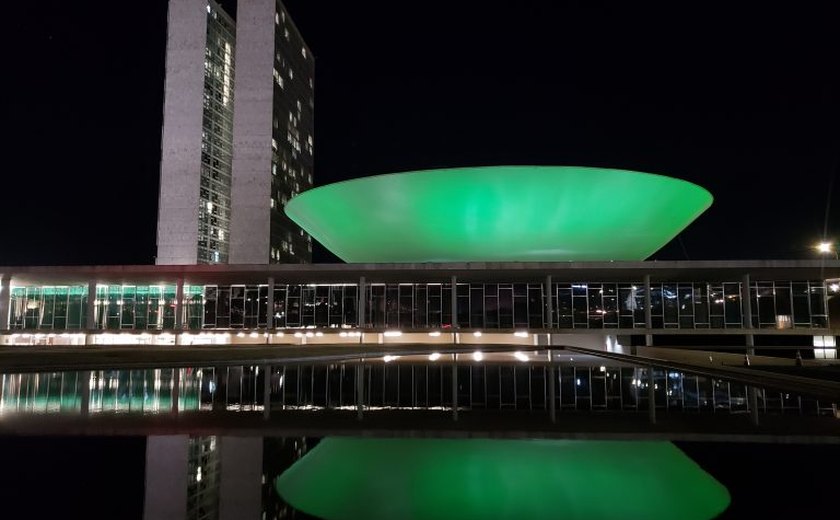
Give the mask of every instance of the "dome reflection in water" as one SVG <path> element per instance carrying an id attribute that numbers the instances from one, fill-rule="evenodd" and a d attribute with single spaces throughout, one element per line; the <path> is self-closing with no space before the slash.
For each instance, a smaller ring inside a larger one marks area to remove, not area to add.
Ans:
<path id="1" fill-rule="evenodd" d="M 366 439 L 333 437 L 326 439 L 278 478 L 276 484 L 279 494 L 296 509 L 330 520 L 349 519 L 435 518 L 628 519 L 711 519 L 729 506 L 730 498 L 727 489 L 670 442 L 654 441 L 502 440 L 476 439 Z"/>

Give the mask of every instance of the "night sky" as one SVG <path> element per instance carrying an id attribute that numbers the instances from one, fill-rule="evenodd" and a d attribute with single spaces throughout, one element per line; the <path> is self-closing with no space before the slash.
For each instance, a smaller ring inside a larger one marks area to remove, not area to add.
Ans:
<path id="1" fill-rule="evenodd" d="M 740 11 L 701 2 L 688 10 L 628 7 L 619 10 L 556 2 L 322 2 L 290 0 L 285 4 L 316 57 L 315 183 L 319 185 L 360 176 L 423 168 L 504 164 L 584 165 L 633 169 L 679 177 L 705 186 L 717 199 L 712 207 L 653 259 L 724 259 L 815 258 L 811 246 L 823 236 L 840 239 L 840 124 L 840 89 L 835 16 L 794 3 L 777 12 L 765 5 Z M 29 3 L 28 12 L 8 17 L 7 71 L 12 93 L 2 97 L 4 127 L 11 130 L 4 143 L 1 264 L 152 264 L 155 247 L 166 28 L 166 1 L 126 2 L 100 0 L 88 2 L 52 1 Z M 336 261 L 317 247 L 315 261 Z"/>

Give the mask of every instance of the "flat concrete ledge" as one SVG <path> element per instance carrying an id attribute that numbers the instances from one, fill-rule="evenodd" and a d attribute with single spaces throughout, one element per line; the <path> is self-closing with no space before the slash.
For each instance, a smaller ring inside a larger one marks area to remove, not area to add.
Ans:
<path id="1" fill-rule="evenodd" d="M 530 412 L 480 410 L 460 410 L 457 423 L 452 420 L 450 410 L 366 410 L 363 421 L 357 420 L 355 410 L 328 410 L 310 411 L 273 409 L 267 421 L 261 412 L 208 411 L 184 412 L 176 414 L 97 414 L 86 417 L 70 415 L 5 414 L 0 422 L 0 435 L 178 435 L 289 436 L 439 437 L 456 438 L 529 438 L 623 440 L 647 440 L 840 444 L 840 421 L 829 416 L 761 415 L 761 426 L 752 426 L 748 414 L 672 412 L 659 412 L 655 426 L 648 423 L 646 411 L 570 412 L 558 411 L 556 423 L 552 424 L 544 410 Z"/>

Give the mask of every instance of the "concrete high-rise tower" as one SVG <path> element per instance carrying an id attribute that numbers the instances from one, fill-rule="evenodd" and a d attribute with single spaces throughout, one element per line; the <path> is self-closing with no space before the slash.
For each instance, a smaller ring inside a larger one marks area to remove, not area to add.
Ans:
<path id="1" fill-rule="evenodd" d="M 238 3 L 237 21 L 213 0 L 170 0 L 169 8 L 156 264 L 310 262 L 312 240 L 287 218 L 281 209 L 288 199 L 312 186 L 314 123 L 314 59 L 281 3 L 276 0 L 249 0 Z"/>
<path id="2" fill-rule="evenodd" d="M 231 263 L 247 264 L 311 262 L 311 238 L 285 215 L 283 208 L 288 199 L 313 186 L 314 120 L 314 58 L 282 4 L 277 0 L 247 0 L 239 3 L 237 18 L 237 72 L 236 91 L 237 105 L 234 117 L 234 141 L 232 199 L 234 208 L 231 223 Z"/>

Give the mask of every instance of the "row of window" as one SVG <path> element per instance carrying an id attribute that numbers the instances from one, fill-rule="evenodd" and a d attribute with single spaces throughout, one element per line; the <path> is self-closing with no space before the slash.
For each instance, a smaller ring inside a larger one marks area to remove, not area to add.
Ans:
<path id="1" fill-rule="evenodd" d="M 357 284 L 275 284 L 272 309 L 269 309 L 268 285 L 188 285 L 184 287 L 184 325 L 191 330 L 266 327 L 271 313 L 275 327 L 337 327 L 357 325 L 409 329 L 438 328 L 452 326 L 495 329 L 560 327 L 565 328 L 645 328 L 645 291 L 642 283 L 552 283 L 550 317 L 542 284 L 512 283 L 457 283 L 455 320 L 452 315 L 452 285 L 447 283 L 399 284 L 366 284 L 364 298 L 364 312 L 361 319 Z M 741 328 L 743 316 L 740 282 L 724 283 L 657 283 L 650 286 L 652 328 Z M 828 326 L 825 283 L 817 281 L 776 281 L 750 284 L 752 325 L 757 328 L 823 328 Z M 142 286 L 97 286 L 94 319 L 96 329 L 172 329 L 175 325 L 176 285 Z M 12 288 L 10 326 L 14 329 L 81 329 L 86 323 L 87 287 L 28 286 Z"/>

